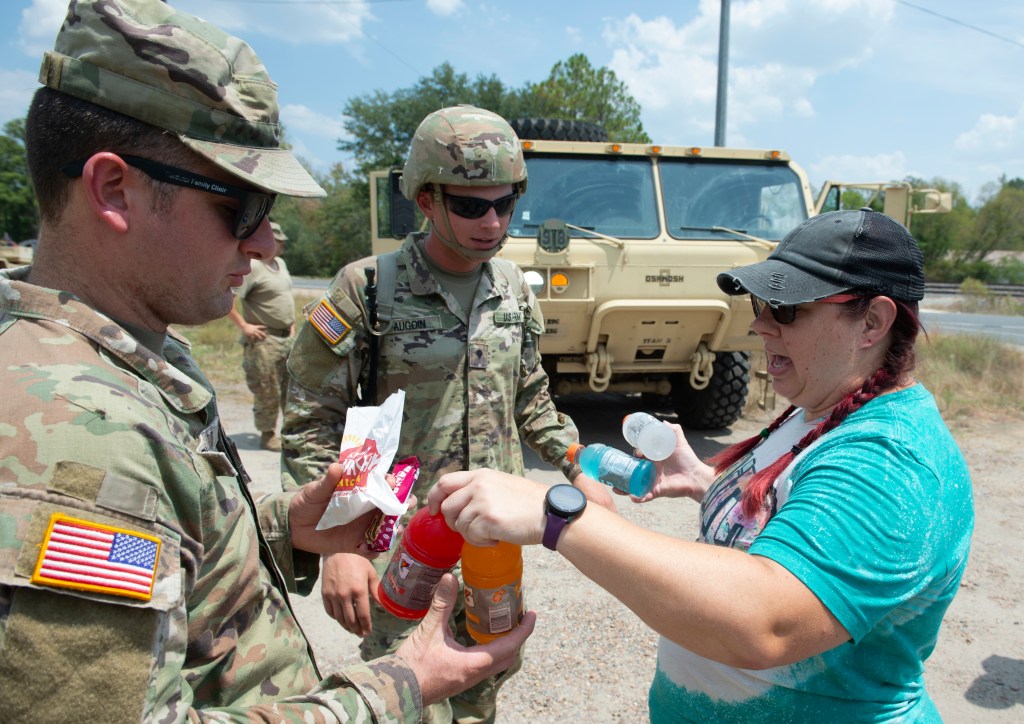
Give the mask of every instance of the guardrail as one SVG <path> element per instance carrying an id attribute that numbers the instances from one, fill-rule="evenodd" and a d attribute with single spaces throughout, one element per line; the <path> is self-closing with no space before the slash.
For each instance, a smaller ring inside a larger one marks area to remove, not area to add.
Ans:
<path id="1" fill-rule="evenodd" d="M 936 283 L 933 282 L 925 284 L 925 295 L 960 295 L 960 283 Z M 998 295 L 1006 295 L 1020 299 L 1024 299 L 1024 286 L 1018 285 L 1005 285 L 996 284 L 992 285 L 985 285 L 989 292 Z"/>

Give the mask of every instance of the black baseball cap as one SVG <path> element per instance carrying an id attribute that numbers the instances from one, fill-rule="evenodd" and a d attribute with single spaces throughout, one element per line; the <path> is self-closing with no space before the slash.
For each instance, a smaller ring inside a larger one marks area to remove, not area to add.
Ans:
<path id="1" fill-rule="evenodd" d="M 764 261 L 718 274 L 717 282 L 722 291 L 729 295 L 751 294 L 775 306 L 800 304 L 847 292 L 865 292 L 907 302 L 920 301 L 924 295 L 923 256 L 914 238 L 904 226 L 882 213 L 864 208 L 823 213 L 810 218 L 791 231 Z"/>

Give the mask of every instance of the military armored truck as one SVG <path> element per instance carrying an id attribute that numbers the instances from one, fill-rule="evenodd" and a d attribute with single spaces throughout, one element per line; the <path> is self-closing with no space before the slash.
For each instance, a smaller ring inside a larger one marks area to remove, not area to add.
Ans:
<path id="1" fill-rule="evenodd" d="M 939 211 L 950 200 L 934 191 L 915 192 L 906 184 L 825 184 L 816 202 L 805 173 L 784 151 L 617 143 L 598 140 L 545 140 L 536 136 L 594 139 L 593 127 L 567 122 L 512 121 L 523 142 L 529 186 L 515 208 L 508 230 L 510 238 L 500 254 L 520 265 L 539 298 L 546 326 L 539 348 L 555 395 L 589 392 L 639 393 L 669 400 L 683 426 L 694 429 L 725 428 L 743 413 L 751 374 L 749 352 L 761 349 L 761 340 L 751 332 L 752 310 L 747 297 L 730 297 L 720 292 L 715 279 L 722 271 L 763 260 L 787 232 L 815 213 L 839 208 L 843 187 L 871 191 L 887 213 L 906 224 L 912 211 Z M 398 194 L 398 169 L 371 175 L 373 252 L 396 249 L 404 235 L 419 225 L 412 205 Z"/>

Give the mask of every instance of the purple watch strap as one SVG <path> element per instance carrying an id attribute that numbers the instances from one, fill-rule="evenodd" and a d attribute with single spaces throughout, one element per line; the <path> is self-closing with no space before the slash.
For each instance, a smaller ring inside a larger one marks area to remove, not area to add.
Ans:
<path id="1" fill-rule="evenodd" d="M 547 510 L 546 517 L 546 524 L 542 542 L 545 547 L 555 552 L 558 540 L 567 523 L 566 519 Z"/>

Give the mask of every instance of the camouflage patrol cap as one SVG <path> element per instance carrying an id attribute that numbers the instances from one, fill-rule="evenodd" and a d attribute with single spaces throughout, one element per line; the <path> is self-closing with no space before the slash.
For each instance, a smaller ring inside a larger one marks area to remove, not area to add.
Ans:
<path id="1" fill-rule="evenodd" d="M 177 10 L 160 0 L 72 0 L 52 51 L 45 52 L 39 79 L 47 87 L 175 133 L 187 147 L 244 181 L 271 192 L 297 196 L 324 196 L 325 192 L 287 149 L 280 148 L 277 89 L 260 60 L 247 44 L 203 20 Z"/>
<path id="2" fill-rule="evenodd" d="M 519 193 L 525 192 L 527 172 L 520 142 L 512 128 L 503 118 L 489 111 L 469 105 L 459 105 L 432 112 L 421 122 L 412 139 L 400 183 L 400 189 L 406 198 L 414 200 L 421 187 L 428 183 L 464 186 L 497 186 L 515 184 Z"/>

